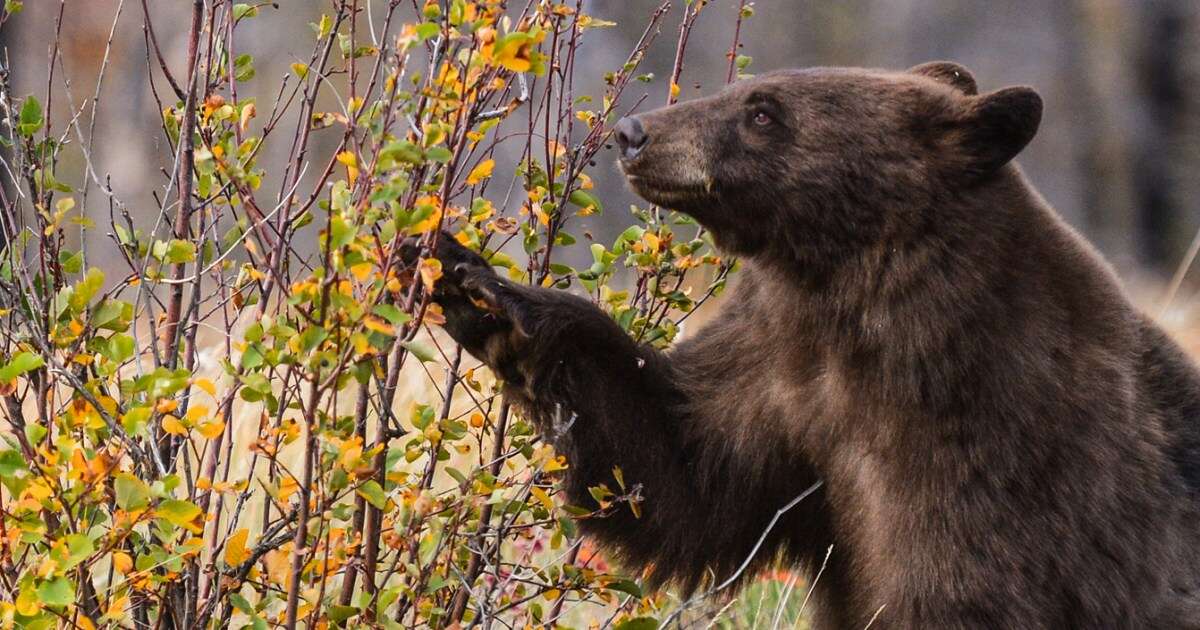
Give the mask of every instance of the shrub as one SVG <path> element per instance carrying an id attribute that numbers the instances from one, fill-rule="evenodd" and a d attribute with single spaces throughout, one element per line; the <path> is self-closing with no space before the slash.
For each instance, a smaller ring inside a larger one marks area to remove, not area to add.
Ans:
<path id="1" fill-rule="evenodd" d="M 70 100 L 70 115 L 56 122 L 37 96 L 15 97 L 0 75 L 0 140 L 6 149 L 0 217 L 4 247 L 0 278 L 0 392 L 9 426 L 0 456 L 0 618 L 6 626 L 163 627 L 378 625 L 566 624 L 570 620 L 651 628 L 671 601 L 612 568 L 576 532 L 593 510 L 561 503 L 555 481 L 567 465 L 499 397 L 495 377 L 434 330 L 443 318 L 427 297 L 442 273 L 432 257 L 408 268 L 399 257 L 400 241 L 415 236 L 431 247 L 444 229 L 522 281 L 587 293 L 634 337 L 665 347 L 694 308 L 720 290 L 731 267 L 690 220 L 660 208 L 634 208 L 627 228 L 611 245 L 575 231 L 580 217 L 605 210 L 588 174 L 619 116 L 635 106 L 640 62 L 670 15 L 667 3 L 651 14 L 627 62 L 585 93 L 576 65 L 580 41 L 611 22 L 581 12 L 581 2 L 427 1 L 401 25 L 402 2 L 393 0 L 369 19 L 357 0 L 338 0 L 311 27 L 312 53 L 273 89 L 253 94 L 256 59 L 237 48 L 246 24 L 273 19 L 272 4 L 193 0 L 185 68 L 167 65 L 145 4 L 147 46 L 162 118 L 155 123 L 173 148 L 168 181 L 148 214 L 114 192 L 93 152 L 87 109 L 54 84 L 44 100 Z M 668 100 L 675 100 L 688 35 L 705 2 L 684 3 Z M 636 488 L 594 488 L 599 506 L 636 510 Z M 85 249 L 79 235 L 99 230 L 112 242 Z M 0 26 L 20 20 L 21 2 L 7 1 Z M 590 252 L 591 264 L 570 266 L 576 250 Z M 749 62 L 731 55 L 729 73 Z M 752 13 L 743 1 L 730 20 Z"/>

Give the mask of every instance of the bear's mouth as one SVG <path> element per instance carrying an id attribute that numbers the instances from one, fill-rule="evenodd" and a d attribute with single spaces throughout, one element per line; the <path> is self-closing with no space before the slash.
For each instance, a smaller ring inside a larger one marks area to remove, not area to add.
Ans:
<path id="1" fill-rule="evenodd" d="M 711 182 L 706 183 L 694 182 L 683 182 L 662 177 L 630 172 L 623 164 L 622 170 L 634 192 L 644 199 L 652 203 L 663 206 L 670 206 L 692 202 L 702 201 L 710 196 L 713 186 Z"/>

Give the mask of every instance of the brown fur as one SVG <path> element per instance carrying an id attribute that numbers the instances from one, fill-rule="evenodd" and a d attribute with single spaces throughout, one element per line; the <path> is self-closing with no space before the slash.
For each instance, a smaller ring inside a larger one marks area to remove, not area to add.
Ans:
<path id="1" fill-rule="evenodd" d="M 1040 120 L 1041 100 L 1027 87 L 978 95 L 971 75 L 957 65 L 935 62 L 902 73 L 841 69 L 777 72 L 735 84 L 720 94 L 639 116 L 645 146 L 626 153 L 621 165 L 642 197 L 693 215 L 745 264 L 734 294 L 716 320 L 665 355 L 634 343 L 589 301 L 558 291 L 517 285 L 496 276 L 477 256 L 446 239 L 439 253 L 450 272 L 440 293 L 452 335 L 509 381 L 511 394 L 547 432 L 564 413 L 578 416 L 556 443 L 572 464 L 565 486 L 572 501 L 593 506 L 587 487 L 612 482 L 615 464 L 645 497 L 640 520 L 626 509 L 585 523 L 587 531 L 657 577 L 692 588 L 710 571 L 723 580 L 744 560 L 774 512 L 819 478 L 824 488 L 783 517 L 756 567 L 781 552 L 814 576 L 829 545 L 834 551 L 814 593 L 818 628 L 862 628 L 881 607 L 875 628 L 1200 628 L 1200 374 L 1171 340 L 1132 307 L 1101 258 L 1056 216 L 1009 161 L 1031 140 Z M 465 296 L 483 298 L 495 311 L 478 310 Z"/>

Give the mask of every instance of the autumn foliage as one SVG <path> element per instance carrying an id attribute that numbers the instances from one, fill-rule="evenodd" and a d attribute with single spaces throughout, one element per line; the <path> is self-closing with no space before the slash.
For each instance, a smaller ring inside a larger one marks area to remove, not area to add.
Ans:
<path id="1" fill-rule="evenodd" d="M 172 147 L 162 186 L 138 199 L 117 196 L 107 178 L 123 166 L 94 163 L 89 120 L 106 101 L 73 101 L 53 82 L 45 94 L 15 94 L 0 74 L 0 181 L 0 389 L 3 419 L 0 464 L 0 625 L 133 628 L 530 625 L 653 627 L 676 600 L 644 590 L 577 535 L 578 522 L 596 514 L 560 501 L 556 478 L 567 466 L 502 399 L 494 376 L 437 331 L 442 315 L 428 297 L 441 274 L 436 258 L 405 265 L 398 245 L 415 236 L 428 248 L 443 229 L 518 280 L 588 294 L 635 338 L 665 347 L 697 304 L 719 291 L 729 270 L 697 225 L 660 207 L 634 207 L 621 236 L 607 243 L 577 229 L 581 217 L 608 211 L 590 178 L 615 121 L 650 96 L 656 105 L 675 97 L 689 30 L 705 3 L 667 3 L 633 28 L 642 36 L 623 67 L 589 81 L 596 93 L 577 91 L 576 51 L 594 29 L 614 26 L 575 1 L 387 2 L 368 19 L 358 0 L 331 1 L 310 32 L 311 56 L 282 77 L 256 77 L 255 58 L 238 50 L 242 31 L 282 9 L 267 3 L 193 0 L 186 67 L 165 62 L 152 9 L 131 2 L 113 19 L 145 21 L 148 54 L 140 68 L 106 67 L 109 72 L 150 72 L 162 119 L 146 121 Z M 638 70 L 645 50 L 658 35 L 679 30 L 674 77 L 657 81 Z M 8 0 L 0 28 L 19 28 L 22 3 Z M 629 489 L 600 487 L 592 492 L 601 505 L 630 494 Z M 716 19 L 740 20 L 752 13 L 744 4 Z M 69 115 L 51 115 L 49 100 L 69 103 Z M 750 62 L 730 55 L 730 75 Z M 276 146 L 286 159 L 266 158 Z"/>

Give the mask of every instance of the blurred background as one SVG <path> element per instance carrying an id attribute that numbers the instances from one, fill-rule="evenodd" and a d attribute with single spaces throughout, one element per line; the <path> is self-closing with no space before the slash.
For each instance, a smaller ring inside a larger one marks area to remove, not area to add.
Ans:
<path id="1" fill-rule="evenodd" d="M 747 73 L 797 66 L 848 65 L 900 69 L 934 59 L 953 59 L 971 68 L 983 91 L 1019 83 L 1035 86 L 1047 104 L 1040 133 L 1019 159 L 1031 180 L 1057 210 L 1097 245 L 1144 303 L 1154 305 L 1200 225 L 1200 3 L 1195 0 L 755 0 L 755 15 L 743 23 L 740 53 L 754 58 Z M 68 79 L 77 105 L 90 98 L 114 16 L 121 9 L 97 124 L 97 162 L 112 175 L 115 190 L 137 215 L 152 216 L 158 210 L 150 192 L 164 184 L 171 157 L 159 127 L 160 116 L 150 89 L 141 1 L 67 0 L 63 25 L 64 62 L 54 80 Z M 239 48 L 256 56 L 256 76 L 240 92 L 270 103 L 291 62 L 306 61 L 313 41 L 307 24 L 329 9 L 327 2 L 283 0 L 276 9 L 263 7 L 263 17 L 239 27 Z M 576 92 L 600 94 L 603 74 L 621 66 L 660 0 L 586 0 L 584 12 L 618 23 L 613 28 L 590 30 L 584 45 L 585 71 L 577 77 Z M 59 1 L 25 0 L 25 10 L 1 31 L 16 94 L 46 94 L 46 70 Z M 682 78 L 683 98 L 715 92 L 724 83 L 738 0 L 712 0 L 700 15 L 691 39 Z M 641 70 L 656 75 L 655 81 L 631 83 L 630 104 L 646 93 L 643 109 L 664 103 L 684 0 L 675 1 Z M 607 152 L 593 174 L 607 213 L 587 218 L 596 237 L 615 233 L 629 223 L 623 208 L 636 201 L 623 185 Z M 158 39 L 172 67 L 183 67 L 189 2 L 149 2 Z M 1193 303 L 1198 284 L 1185 284 L 1178 303 Z M 329 151 L 337 132 L 327 132 L 315 148 Z M 68 103 L 54 102 L 60 131 Z M 411 21 L 413 9 L 408 5 L 398 22 Z M 159 94 L 166 95 L 165 84 L 156 77 Z M 374 2 L 376 18 L 385 2 Z M 275 142 L 281 155 L 287 142 Z"/>

